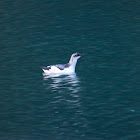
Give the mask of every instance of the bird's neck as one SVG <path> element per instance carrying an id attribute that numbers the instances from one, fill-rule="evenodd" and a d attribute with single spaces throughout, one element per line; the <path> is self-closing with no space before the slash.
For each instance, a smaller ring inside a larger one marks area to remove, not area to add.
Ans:
<path id="1" fill-rule="evenodd" d="M 77 59 L 75 59 L 71 58 L 69 62 L 69 65 L 74 68 L 75 68 L 77 61 Z"/>

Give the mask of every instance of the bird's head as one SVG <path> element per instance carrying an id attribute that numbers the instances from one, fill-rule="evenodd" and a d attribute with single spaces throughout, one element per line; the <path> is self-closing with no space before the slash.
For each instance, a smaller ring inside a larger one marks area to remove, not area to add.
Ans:
<path id="1" fill-rule="evenodd" d="M 71 58 L 69 63 L 72 64 L 76 64 L 77 61 L 80 57 L 85 56 L 81 54 L 77 52 L 77 53 L 72 54 Z"/>

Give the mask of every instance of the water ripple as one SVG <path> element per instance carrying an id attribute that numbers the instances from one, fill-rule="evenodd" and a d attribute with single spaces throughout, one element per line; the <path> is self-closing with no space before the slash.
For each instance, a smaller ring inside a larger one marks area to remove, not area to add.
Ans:
<path id="1" fill-rule="evenodd" d="M 57 74 L 53 75 L 49 75 L 43 74 L 45 83 L 43 84 L 46 84 L 46 87 L 52 89 L 54 91 L 58 90 L 61 91 L 63 89 L 70 91 L 73 93 L 78 93 L 81 89 L 79 83 L 80 83 L 79 79 L 76 75 L 75 72 L 74 74 L 66 75 L 62 75 L 64 76 Z M 49 81 L 49 83 L 46 83 L 46 81 Z"/>

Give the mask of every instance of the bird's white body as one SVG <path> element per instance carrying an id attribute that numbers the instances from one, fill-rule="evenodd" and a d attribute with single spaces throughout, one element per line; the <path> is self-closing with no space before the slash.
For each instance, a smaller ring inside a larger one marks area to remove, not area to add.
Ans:
<path id="1" fill-rule="evenodd" d="M 75 73 L 75 69 L 77 61 L 81 56 L 84 56 L 78 53 L 74 53 L 74 55 L 73 53 L 68 64 L 64 64 L 52 65 L 46 67 L 42 67 L 42 71 L 43 70 L 45 74 L 70 74 Z"/>
<path id="2" fill-rule="evenodd" d="M 72 67 L 65 68 L 64 70 L 61 70 L 54 65 L 53 67 L 52 65 L 50 70 L 47 70 L 43 69 L 43 71 L 47 74 L 57 73 L 64 74 L 68 74 L 76 72 L 74 71 L 76 70 Z"/>

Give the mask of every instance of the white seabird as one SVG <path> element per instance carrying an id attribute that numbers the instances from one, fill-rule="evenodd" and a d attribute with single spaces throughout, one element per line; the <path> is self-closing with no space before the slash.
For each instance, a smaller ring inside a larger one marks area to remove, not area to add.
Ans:
<path id="1" fill-rule="evenodd" d="M 68 74 L 75 73 L 75 69 L 77 61 L 81 56 L 85 56 L 79 53 L 75 53 L 73 54 L 72 55 L 70 59 L 69 63 L 65 64 L 60 64 L 47 66 L 45 67 L 41 67 L 45 74 Z"/>

